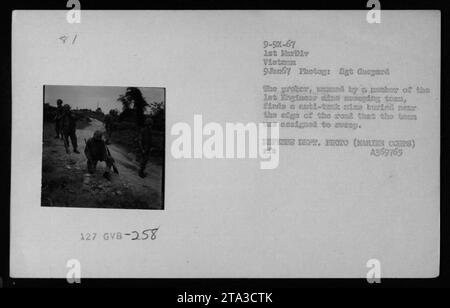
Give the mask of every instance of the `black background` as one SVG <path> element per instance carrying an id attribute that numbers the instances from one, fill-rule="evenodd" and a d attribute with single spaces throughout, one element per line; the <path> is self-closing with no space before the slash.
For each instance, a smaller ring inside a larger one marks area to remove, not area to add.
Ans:
<path id="1" fill-rule="evenodd" d="M 447 132 L 445 120 L 442 120 L 442 115 L 448 115 L 447 99 L 449 82 L 448 69 L 448 7 L 437 1 L 381 1 L 381 10 L 396 9 L 436 9 L 441 10 L 441 152 L 441 241 L 440 276 L 432 279 L 382 279 L 380 284 L 370 284 L 364 279 L 82 279 L 79 285 L 70 285 L 63 279 L 9 279 L 10 210 L 11 98 L 11 12 L 16 9 L 33 9 L 66 10 L 66 0 L 58 1 L 22 1 L 15 3 L 1 2 L 1 37 L 3 41 L 0 74 L 1 78 L 0 103 L 0 142 L 1 156 L 0 171 L 2 182 L 0 189 L 1 200 L 0 205 L 0 284 L 5 288 L 38 287 L 64 287 L 71 288 L 102 287 L 129 287 L 174 288 L 165 292 L 155 291 L 150 293 L 154 299 L 159 297 L 165 301 L 170 298 L 170 302 L 176 303 L 176 296 L 186 291 L 199 294 L 213 293 L 218 296 L 222 292 L 273 292 L 272 299 L 276 302 L 286 302 L 291 299 L 298 300 L 295 292 L 283 290 L 279 288 L 327 287 L 338 288 L 354 287 L 371 288 L 410 287 L 450 287 L 449 254 L 449 210 L 446 204 L 446 190 L 442 181 L 446 174 L 444 167 L 446 147 L 445 138 Z M 305 9 L 370 10 L 366 6 L 367 1 L 325 1 L 321 0 L 309 1 L 212 1 L 139 1 L 135 0 L 117 1 L 92 1 L 80 0 L 82 10 L 101 9 L 109 10 L 120 9 L 274 9 Z"/>

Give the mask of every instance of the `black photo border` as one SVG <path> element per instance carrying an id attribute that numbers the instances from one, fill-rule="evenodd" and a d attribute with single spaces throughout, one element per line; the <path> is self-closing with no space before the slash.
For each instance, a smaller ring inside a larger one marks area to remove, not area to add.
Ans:
<path id="1" fill-rule="evenodd" d="M 442 164 L 443 155 L 446 151 L 445 137 L 447 130 L 442 115 L 449 115 L 447 103 L 449 84 L 448 54 L 449 50 L 449 8 L 444 4 L 436 0 L 422 1 L 412 0 L 408 1 L 380 0 L 382 10 L 441 10 L 441 167 L 440 178 L 441 182 L 440 199 L 441 234 L 440 257 L 440 274 L 437 278 L 423 279 L 382 279 L 381 284 L 370 284 L 364 279 L 284 279 L 207 279 L 203 278 L 187 279 L 82 279 L 81 284 L 68 284 L 65 279 L 12 279 L 9 274 L 10 230 L 11 120 L 11 15 L 14 10 L 26 9 L 65 10 L 66 1 L 36 1 L 24 0 L 19 2 L 2 2 L 0 11 L 2 25 L 0 29 L 4 43 L 0 76 L 3 91 L 0 91 L 1 111 L 0 129 L 2 133 L 0 171 L 2 175 L 0 217 L 0 287 L 9 288 L 38 287 L 77 288 L 119 287 L 172 288 L 171 294 L 175 296 L 185 290 L 211 290 L 247 292 L 251 290 L 259 290 L 259 292 L 282 292 L 279 288 L 346 288 L 350 287 L 365 288 L 394 288 L 410 287 L 433 288 L 450 287 L 449 254 L 450 236 L 449 223 L 449 210 L 445 199 L 446 189 L 441 187 L 446 174 Z M 367 1 L 330 1 L 320 0 L 300 2 L 294 1 L 231 1 L 180 0 L 176 1 L 147 2 L 135 0 L 119 1 L 104 0 L 88 1 L 80 0 L 83 10 L 131 10 L 144 9 L 148 10 L 171 9 L 219 10 L 226 9 L 317 10 L 369 10 L 366 6 Z M 295 291 L 283 294 L 283 301 L 287 301 L 290 296 L 296 299 Z M 164 293 L 158 291 L 151 295 L 165 297 Z"/>

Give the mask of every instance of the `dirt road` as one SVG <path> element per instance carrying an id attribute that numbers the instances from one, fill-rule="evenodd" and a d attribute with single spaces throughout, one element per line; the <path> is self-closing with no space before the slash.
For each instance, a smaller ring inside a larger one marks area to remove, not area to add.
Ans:
<path id="1" fill-rule="evenodd" d="M 53 123 L 44 124 L 43 157 L 42 193 L 42 206 L 62 206 L 108 208 L 161 209 L 162 166 L 149 162 L 146 169 L 147 177 L 143 179 L 138 176 L 139 164 L 133 153 L 128 153 L 122 148 L 111 143 L 108 147 L 119 171 L 119 175 L 112 173 L 112 181 L 107 181 L 102 175 L 105 169 L 105 165 L 102 161 L 98 163 L 96 173 L 91 175 L 87 172 L 86 159 L 84 153 L 85 143 L 93 134 L 95 130 L 104 130 L 102 122 L 92 118 L 90 123 L 82 129 L 77 129 L 78 148 L 80 154 L 73 153 L 71 148 L 70 154 L 66 154 L 63 141 L 55 138 Z"/>

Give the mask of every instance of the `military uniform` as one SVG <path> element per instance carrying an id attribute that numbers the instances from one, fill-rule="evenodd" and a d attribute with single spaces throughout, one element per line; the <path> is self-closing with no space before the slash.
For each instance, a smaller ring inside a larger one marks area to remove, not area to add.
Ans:
<path id="1" fill-rule="evenodd" d="M 104 117 L 104 124 L 106 132 L 106 142 L 109 142 L 110 139 L 112 134 L 113 118 L 110 114 L 109 114 Z"/>
<path id="2" fill-rule="evenodd" d="M 61 120 L 64 110 L 63 112 L 63 108 L 61 104 L 58 104 L 56 111 L 55 118 L 55 130 L 56 134 L 55 138 L 59 138 L 64 136 L 63 135 L 61 129 Z"/>
<path id="3" fill-rule="evenodd" d="M 66 149 L 66 152 L 69 153 L 69 137 L 72 144 L 73 150 L 75 153 L 79 153 L 77 149 L 76 125 L 76 119 L 72 112 L 67 108 L 66 107 L 62 116 L 61 121 L 60 123 Z"/>
<path id="4" fill-rule="evenodd" d="M 152 132 L 151 127 L 153 123 L 152 119 L 147 119 L 145 123 L 145 126 L 140 130 L 139 137 L 139 143 L 141 151 L 141 160 L 140 165 L 139 176 L 144 177 L 146 176 L 145 172 L 146 165 L 148 162 L 150 157 L 151 151 L 153 145 L 152 138 Z"/>
<path id="5" fill-rule="evenodd" d="M 105 141 L 101 137 L 101 133 L 97 131 L 94 133 L 94 137 L 91 138 L 86 142 L 86 146 L 84 152 L 87 158 L 87 165 L 89 173 L 94 173 L 98 162 L 101 161 L 106 163 L 106 171 L 104 176 L 110 179 L 109 174 L 110 169 L 114 161 L 107 151 Z"/>

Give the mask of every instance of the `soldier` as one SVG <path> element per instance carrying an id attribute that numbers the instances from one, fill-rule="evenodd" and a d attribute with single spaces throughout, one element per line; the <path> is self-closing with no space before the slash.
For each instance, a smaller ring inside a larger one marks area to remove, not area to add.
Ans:
<path id="1" fill-rule="evenodd" d="M 77 149 L 76 125 L 76 119 L 74 115 L 71 111 L 71 107 L 67 104 L 66 103 L 63 107 L 64 111 L 62 115 L 60 127 L 61 128 L 64 140 L 64 144 L 66 149 L 66 153 L 69 154 L 69 137 L 72 144 L 73 150 L 73 152 L 78 154 L 80 153 Z"/>
<path id="2" fill-rule="evenodd" d="M 140 177 L 143 178 L 146 176 L 145 169 L 147 163 L 150 157 L 150 155 L 152 147 L 152 131 L 151 129 L 153 125 L 153 121 L 150 117 L 145 120 L 144 127 L 140 130 L 139 139 L 139 145 L 141 153 L 141 160 L 139 174 Z"/>
<path id="3" fill-rule="evenodd" d="M 107 145 L 108 144 L 110 143 L 110 139 L 112 134 L 113 124 L 114 119 L 111 110 L 104 118 L 104 124 L 106 132 L 106 137 L 105 135 L 106 141 Z"/>
<path id="4" fill-rule="evenodd" d="M 58 139 L 63 137 L 63 135 L 61 131 L 61 120 L 63 113 L 63 106 L 62 108 L 63 101 L 60 99 L 58 99 L 57 102 L 57 107 L 55 117 L 55 130 L 56 134 L 55 139 Z"/>
<path id="5" fill-rule="evenodd" d="M 85 151 L 84 152 L 87 158 L 87 166 L 89 173 L 94 173 L 96 168 L 97 162 L 100 161 L 105 162 L 106 166 L 106 170 L 103 175 L 107 180 L 111 180 L 110 170 L 113 165 L 114 160 L 108 151 L 105 142 L 102 137 L 102 132 L 98 130 L 94 132 L 94 134 L 86 143 Z"/>

